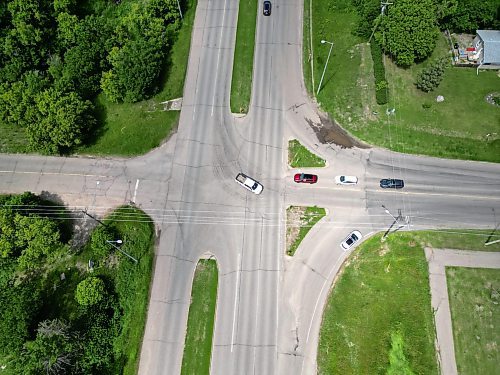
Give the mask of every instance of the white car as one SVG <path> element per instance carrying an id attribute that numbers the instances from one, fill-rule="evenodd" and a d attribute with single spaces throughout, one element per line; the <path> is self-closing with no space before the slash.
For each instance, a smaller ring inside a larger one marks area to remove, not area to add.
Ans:
<path id="1" fill-rule="evenodd" d="M 342 175 L 340 176 L 336 176 L 335 179 L 336 184 L 345 185 L 352 185 L 357 184 L 358 180 L 359 179 L 355 176 L 348 176 Z"/>
<path id="2" fill-rule="evenodd" d="M 252 178 L 242 173 L 239 173 L 236 177 L 235 179 L 237 183 L 244 187 L 255 194 L 261 194 L 263 190 L 263 186 L 258 182 Z"/>
<path id="3" fill-rule="evenodd" d="M 356 231 L 351 232 L 344 241 L 340 244 L 343 249 L 346 250 L 350 249 L 354 244 L 360 240 L 361 240 L 362 236 L 362 235 L 359 231 L 355 230 Z"/>

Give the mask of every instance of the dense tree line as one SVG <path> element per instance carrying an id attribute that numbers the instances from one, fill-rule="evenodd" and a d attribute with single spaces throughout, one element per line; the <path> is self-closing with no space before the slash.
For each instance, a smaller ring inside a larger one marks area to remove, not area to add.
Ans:
<path id="1" fill-rule="evenodd" d="M 104 0 L 93 1 L 93 8 L 86 3 L 73 0 L 10 0 L 0 4 L 0 120 L 8 125 L 26 129 L 31 149 L 39 152 L 50 153 L 66 152 L 76 145 L 83 143 L 95 127 L 96 121 L 92 101 L 99 92 L 103 91 L 111 102 L 134 102 L 150 97 L 158 90 L 158 79 L 164 67 L 169 46 L 179 27 L 179 14 L 176 0 L 161 0 L 117 2 Z"/>
<path id="2" fill-rule="evenodd" d="M 447 29 L 453 32 L 475 33 L 476 29 L 500 29 L 500 0 L 422 0 L 418 1 L 404 0 L 394 0 L 392 4 L 385 7 L 382 16 L 380 0 L 352 0 L 360 16 L 356 29 L 356 33 L 367 38 L 375 31 L 374 40 L 379 43 L 386 53 L 391 56 L 398 65 L 406 67 L 416 62 L 426 59 L 433 51 L 438 30 L 443 30 Z"/>
<path id="3" fill-rule="evenodd" d="M 122 373 L 123 359 L 129 353 L 121 353 L 117 344 L 126 328 L 122 320 L 127 313 L 130 320 L 131 308 L 138 292 L 133 282 L 143 270 L 119 254 L 113 254 L 113 249 L 106 241 L 120 236 L 133 245 L 135 240 L 125 234 L 120 234 L 111 226 L 98 226 L 92 233 L 86 249 L 98 268 L 107 268 L 105 272 L 92 274 L 79 270 L 71 271 L 60 259 L 69 259 L 76 251 L 63 242 L 68 237 L 63 221 L 54 216 L 55 208 L 45 211 L 51 214 L 41 214 L 41 207 L 47 207 L 48 203 L 30 192 L 15 196 L 0 196 L 0 317 L 0 363 L 9 374 L 101 374 Z M 60 280 L 61 269 L 71 278 L 77 279 L 72 283 Z M 109 268 L 108 263 L 113 256 L 113 266 Z M 61 281 L 54 285 L 54 278 Z M 61 268 L 54 267 L 59 262 Z M 133 254 L 139 258 L 141 254 Z"/>

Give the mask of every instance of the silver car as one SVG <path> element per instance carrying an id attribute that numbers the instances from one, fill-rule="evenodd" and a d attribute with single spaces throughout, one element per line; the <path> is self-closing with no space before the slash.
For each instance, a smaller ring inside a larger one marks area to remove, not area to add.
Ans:
<path id="1" fill-rule="evenodd" d="M 336 184 L 345 185 L 352 185 L 357 184 L 358 180 L 359 179 L 355 176 L 348 176 L 342 175 L 340 176 L 336 176 L 335 179 Z"/>

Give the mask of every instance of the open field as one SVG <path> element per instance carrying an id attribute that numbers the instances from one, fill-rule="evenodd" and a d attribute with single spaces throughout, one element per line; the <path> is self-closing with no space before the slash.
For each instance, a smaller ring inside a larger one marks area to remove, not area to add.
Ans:
<path id="1" fill-rule="evenodd" d="M 352 253 L 330 296 L 324 312 L 318 351 L 318 374 L 354 374 L 385 373 L 389 365 L 389 357 L 392 336 L 402 338 L 404 354 L 412 371 L 419 374 L 438 374 L 437 364 L 434 347 L 435 332 L 430 300 L 430 295 L 427 265 L 423 249 L 420 245 L 412 241 L 412 234 L 401 234 L 389 236 L 384 244 L 380 242 L 380 234 L 367 240 Z"/>
<path id="2" fill-rule="evenodd" d="M 200 260 L 196 269 L 193 282 L 187 327 L 181 373 L 186 375 L 195 374 L 209 374 L 211 358 L 212 340 L 215 316 L 215 311 L 217 298 L 218 274 L 217 264 L 215 260 Z"/>
<path id="3" fill-rule="evenodd" d="M 497 374 L 500 361 L 500 314 L 500 269 L 486 269 L 451 267 L 446 267 L 446 273 L 451 313 L 452 317 L 455 354 L 458 372 L 462 374 L 479 374 L 483 375 L 492 374 Z"/>
<path id="4" fill-rule="evenodd" d="M 371 57 L 369 46 L 359 38 L 352 35 L 358 16 L 348 0 L 341 0 L 328 12 L 323 12 L 328 6 L 327 0 L 319 0 L 312 3 L 313 34 L 314 76 L 316 88 L 328 55 L 328 47 L 320 43 L 321 38 L 335 43 L 321 90 L 317 99 L 334 120 L 354 135 L 370 143 L 401 152 L 451 158 L 500 162 L 500 107 L 488 104 L 484 99 L 487 94 L 498 91 L 500 80 L 495 71 L 481 71 L 478 76 L 473 68 L 447 68 L 441 85 L 434 91 L 429 93 L 420 92 L 414 85 L 417 74 L 434 59 L 447 55 L 447 45 L 443 35 L 439 36 L 436 48 L 431 58 L 408 69 L 398 68 L 386 57 L 386 75 L 389 86 L 389 104 L 381 106 L 376 105 Z M 309 37 L 309 24 L 304 24 L 304 69 L 306 86 L 311 93 L 311 79 Z M 445 101 L 437 104 L 436 95 L 444 95 Z M 388 108 L 395 108 L 394 115 L 385 115 Z M 309 3 L 305 1 L 305 15 L 309 14 Z"/>

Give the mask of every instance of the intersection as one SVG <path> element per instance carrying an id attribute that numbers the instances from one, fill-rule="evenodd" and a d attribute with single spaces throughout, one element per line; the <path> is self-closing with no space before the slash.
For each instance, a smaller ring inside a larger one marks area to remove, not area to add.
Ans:
<path id="1" fill-rule="evenodd" d="M 457 228 L 494 228 L 499 223 L 500 201 L 500 168 L 494 164 L 439 159 L 399 154 L 376 148 L 359 149 L 319 144 L 308 123 L 321 123 L 315 106 L 307 97 L 302 80 L 302 2 L 274 2 L 272 17 L 258 17 L 251 106 L 247 116 L 238 119 L 228 111 L 238 3 L 229 0 L 199 1 L 197 10 L 178 132 L 164 145 L 143 156 L 133 159 L 62 158 L 25 155 L 0 155 L 0 191 L 12 193 L 27 191 L 53 194 L 70 207 L 82 207 L 100 215 L 121 204 L 132 202 L 154 218 L 159 237 L 154 277 L 139 370 L 139 374 L 174 374 L 180 372 L 192 278 L 198 259 L 207 252 L 215 255 L 219 269 L 219 285 L 211 369 L 213 374 L 309 374 L 315 372 L 316 350 L 322 311 L 330 286 L 348 253 L 339 248 L 340 241 L 353 229 L 360 230 L 364 236 L 387 229 L 394 220 L 385 211 L 408 218 L 404 229 Z M 291 205 L 315 205 L 327 208 L 329 214 L 312 229 L 293 258 L 285 257 L 284 240 L 286 226 L 285 209 Z M 327 161 L 327 168 L 311 170 L 320 176 L 315 186 L 298 186 L 292 182 L 295 171 L 287 167 L 287 143 L 295 138 Z M 241 188 L 233 179 L 241 171 L 263 183 L 264 191 L 259 197 Z M 406 186 L 402 191 L 384 191 L 377 184 L 385 177 L 403 178 Z M 335 186 L 334 176 L 338 174 L 354 174 L 360 179 L 355 187 Z"/>

